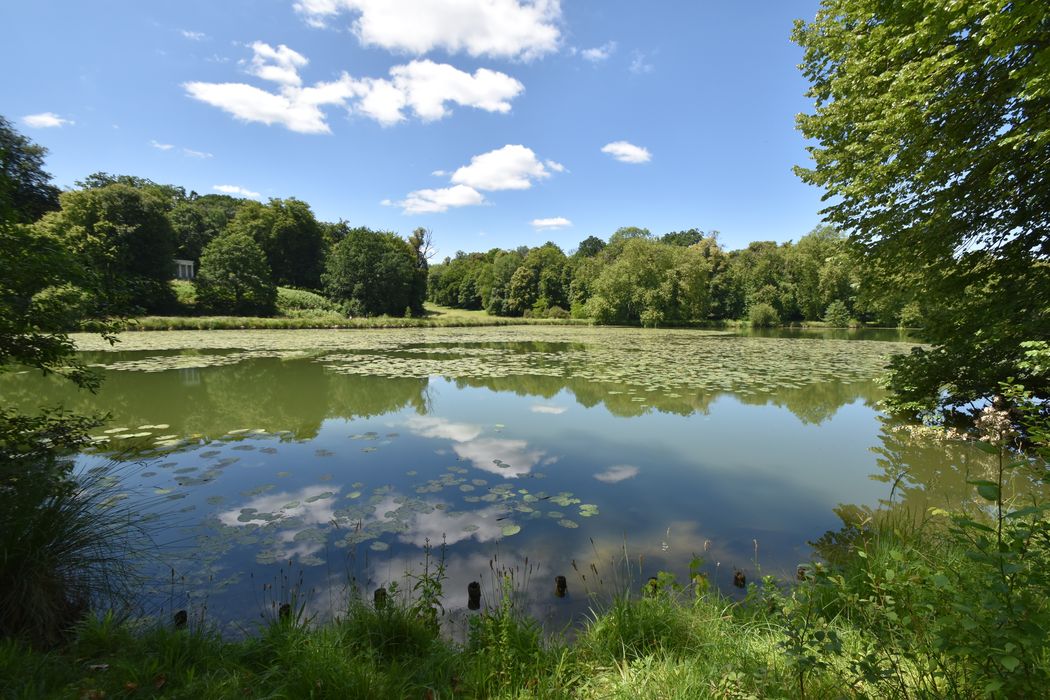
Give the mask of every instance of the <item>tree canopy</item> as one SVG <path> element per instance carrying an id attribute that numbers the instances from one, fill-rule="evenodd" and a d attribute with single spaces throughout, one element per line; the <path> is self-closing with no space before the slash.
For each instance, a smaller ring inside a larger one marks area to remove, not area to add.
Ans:
<path id="1" fill-rule="evenodd" d="M 894 361 L 893 387 L 899 407 L 915 410 L 956 407 L 991 394 L 1009 377 L 1026 379 L 1031 390 L 1046 398 L 1046 380 L 1023 375 L 1021 341 L 1047 339 L 1050 329 L 1050 6 L 1043 0 L 984 0 L 977 2 L 870 3 L 865 0 L 824 0 L 813 23 L 797 23 L 793 37 L 804 49 L 802 71 L 810 81 L 814 112 L 798 117 L 802 133 L 817 143 L 810 148 L 815 164 L 797 171 L 806 182 L 825 188 L 825 219 L 847 234 L 886 285 L 909 290 L 911 299 L 930 300 L 938 309 L 926 319 L 925 336 L 935 345 Z"/>
<path id="2" fill-rule="evenodd" d="M 201 255 L 199 272 L 195 281 L 198 303 L 206 310 L 219 313 L 245 315 L 270 315 L 274 313 L 277 294 L 263 250 L 253 239 L 244 234 L 228 233 L 215 238 L 206 245 Z"/>
<path id="3" fill-rule="evenodd" d="M 378 315 L 385 314 L 403 316 L 407 310 L 412 314 L 421 312 L 426 288 L 418 282 L 419 263 L 418 250 L 395 233 L 375 231 L 362 227 L 351 229 L 332 250 L 322 279 L 327 297 L 344 305 L 352 315 Z"/>

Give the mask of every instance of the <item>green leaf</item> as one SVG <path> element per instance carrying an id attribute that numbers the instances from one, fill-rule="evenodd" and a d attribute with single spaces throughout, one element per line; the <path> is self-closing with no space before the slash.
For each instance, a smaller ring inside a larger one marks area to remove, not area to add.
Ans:
<path id="1" fill-rule="evenodd" d="M 1013 656 L 1007 655 L 999 658 L 1000 664 L 1008 671 L 1014 671 L 1020 664 L 1020 660 Z"/>
<path id="2" fill-rule="evenodd" d="M 1000 490 L 998 486 L 993 484 L 991 485 L 983 484 L 976 487 L 980 496 L 990 501 L 998 501 L 1000 497 Z"/>

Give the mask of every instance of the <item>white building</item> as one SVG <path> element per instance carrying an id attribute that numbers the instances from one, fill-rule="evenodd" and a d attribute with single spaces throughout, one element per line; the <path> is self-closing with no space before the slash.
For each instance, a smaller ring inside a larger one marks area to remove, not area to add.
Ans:
<path id="1" fill-rule="evenodd" d="M 192 280 L 195 276 L 195 266 L 194 261 L 182 259 L 174 259 L 174 263 L 176 268 L 175 273 L 175 278 L 181 280 Z"/>

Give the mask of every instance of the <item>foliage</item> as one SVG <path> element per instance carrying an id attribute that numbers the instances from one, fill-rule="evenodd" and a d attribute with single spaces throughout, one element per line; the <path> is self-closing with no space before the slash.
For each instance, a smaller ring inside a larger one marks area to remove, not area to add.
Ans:
<path id="1" fill-rule="evenodd" d="M 231 233 L 216 238 L 205 247 L 201 256 L 201 265 L 195 282 L 198 305 L 211 312 L 262 315 L 274 314 L 277 297 L 277 290 L 271 279 L 265 255 L 255 241 L 246 235 Z"/>
<path id="2" fill-rule="evenodd" d="M 308 204 L 293 198 L 284 200 L 272 199 L 266 204 L 245 200 L 227 227 L 228 232 L 247 235 L 255 240 L 265 253 L 275 283 L 280 285 L 316 289 L 320 289 L 326 245 L 324 233 Z"/>
<path id="3" fill-rule="evenodd" d="M 45 213 L 57 209 L 59 190 L 50 183 L 50 176 L 42 167 L 47 150 L 15 131 L 8 120 L 0 115 L 0 225 L 19 223 L 32 223 Z"/>
<path id="4" fill-rule="evenodd" d="M 1049 338 L 1048 272 L 1050 213 L 1050 88 L 1046 69 L 1050 8 L 1041 0 L 870 4 L 861 0 L 825 0 L 814 21 L 797 23 L 794 37 L 804 50 L 802 70 L 810 82 L 815 111 L 799 117 L 799 129 L 812 141 L 813 167 L 796 170 L 805 181 L 825 189 L 825 219 L 845 232 L 889 287 L 903 291 L 903 301 L 936 301 L 923 315 L 924 338 L 934 346 L 895 361 L 890 384 L 897 410 L 950 412 L 996 392 L 1000 383 L 1016 375 L 1023 341 Z M 1025 385 L 1039 398 L 1050 396 L 1046 381 Z"/>
<path id="5" fill-rule="evenodd" d="M 779 325 L 781 320 L 779 315 L 776 310 L 771 304 L 765 303 L 756 303 L 749 309 L 749 320 L 752 327 L 770 327 Z"/>
<path id="6" fill-rule="evenodd" d="M 425 289 L 418 282 L 419 261 L 416 250 L 394 233 L 373 231 L 365 227 L 350 230 L 344 239 L 337 244 L 330 254 L 323 279 L 326 295 L 334 301 L 344 305 L 350 314 L 370 316 L 383 314 L 402 315 L 405 308 L 409 307 L 417 313 L 421 312 Z"/>
<path id="7" fill-rule="evenodd" d="M 824 320 L 830 325 L 834 327 L 841 328 L 848 327 L 850 320 L 850 316 L 849 311 L 844 302 L 837 300 L 830 303 L 824 313 Z"/>
<path id="8" fill-rule="evenodd" d="M 102 187 L 64 192 L 60 197 L 61 210 L 48 214 L 36 224 L 40 235 L 49 236 L 61 242 L 77 257 L 87 273 L 87 286 L 96 297 L 102 312 L 110 314 L 119 314 L 140 309 L 159 311 L 172 307 L 173 300 L 168 281 L 173 275 L 174 236 L 166 214 L 165 201 L 155 194 L 119 182 Z"/>
<path id="9" fill-rule="evenodd" d="M 240 208 L 247 200 L 234 198 L 228 195 L 212 194 L 201 196 L 192 193 L 189 197 L 176 203 L 168 214 L 174 234 L 176 249 L 175 254 L 176 258 L 192 260 L 199 264 L 201 252 L 208 243 L 223 233 Z"/>
<path id="10" fill-rule="evenodd" d="M 335 311 L 336 307 L 332 302 L 320 295 L 306 290 L 277 287 L 277 308 L 282 313 L 287 313 L 293 311 Z"/>

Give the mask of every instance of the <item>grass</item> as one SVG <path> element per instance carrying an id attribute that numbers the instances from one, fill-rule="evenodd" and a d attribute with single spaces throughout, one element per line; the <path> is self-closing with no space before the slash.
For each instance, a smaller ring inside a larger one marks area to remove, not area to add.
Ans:
<path id="1" fill-rule="evenodd" d="M 157 622 L 133 626 L 108 617 L 86 619 L 69 645 L 45 653 L 13 639 L 0 642 L 0 698 L 130 697 L 245 698 L 534 698 L 625 699 L 897 697 L 1034 697 L 1045 687 L 1048 660 L 1042 623 L 1046 620 L 1047 581 L 1031 572 L 1024 586 L 1036 593 L 1023 616 L 1001 610 L 983 620 L 959 604 L 989 605 L 988 593 L 1000 590 L 995 567 L 976 561 L 948 522 L 914 523 L 900 516 L 850 523 L 838 537 L 816 544 L 826 560 L 797 585 L 768 578 L 750 585 L 744 600 L 732 600 L 710 589 L 701 574 L 684 586 L 664 572 L 640 588 L 630 563 L 619 565 L 632 579 L 617 578 L 624 590 L 604 603 L 593 597 L 593 613 L 570 641 L 564 636 L 543 637 L 538 623 L 520 611 L 524 583 L 500 568 L 494 606 L 470 616 L 465 636 L 459 643 L 440 633 L 428 611 L 440 598 L 443 564 L 410 576 L 411 590 L 392 587 L 384 605 L 377 607 L 353 595 L 344 615 L 320 625 L 298 616 L 273 616 L 245 639 L 224 639 L 203 625 L 178 630 Z M 983 639 L 1019 624 L 1011 639 L 1031 651 L 1024 664 L 1005 661 L 1018 652 Z M 942 642 L 957 632 L 977 645 L 972 656 Z M 1047 548 L 1035 546 L 1020 566 L 1041 568 Z M 1046 521 L 1036 518 L 1021 528 L 1046 533 Z M 982 565 L 991 572 L 991 582 L 980 575 Z"/>
<path id="2" fill-rule="evenodd" d="M 279 296 L 279 315 L 272 317 L 212 316 L 147 316 L 130 319 L 127 330 L 151 331 L 156 330 L 228 330 L 251 329 L 328 329 L 450 327 L 522 325 L 590 325 L 589 321 L 566 319 L 538 319 L 489 316 L 485 311 L 470 311 L 427 304 L 424 317 L 398 317 L 386 316 L 349 318 L 339 312 L 320 308 L 299 308 L 281 307 Z M 311 294 L 300 290 L 284 290 L 296 292 L 297 296 Z"/>

